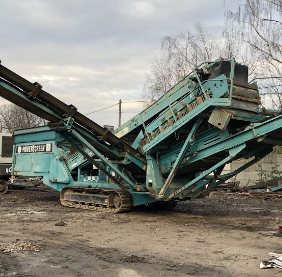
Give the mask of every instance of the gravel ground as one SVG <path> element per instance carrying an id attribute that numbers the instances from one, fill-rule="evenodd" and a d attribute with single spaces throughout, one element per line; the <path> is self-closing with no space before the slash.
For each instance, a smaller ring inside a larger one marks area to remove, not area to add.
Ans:
<path id="1" fill-rule="evenodd" d="M 261 260 L 269 260 L 268 252 L 282 253 L 282 237 L 275 236 L 282 218 L 282 200 L 276 199 L 264 201 L 248 197 L 243 199 L 228 195 L 228 197 L 212 197 L 179 203 L 172 211 L 154 211 L 135 209 L 131 213 L 114 214 L 107 212 L 98 212 L 64 207 L 60 204 L 59 193 L 54 191 L 10 190 L 6 195 L 0 195 L 0 276 L 100 276 L 117 276 L 121 277 L 156 276 L 281 276 L 282 269 L 260 269 L 259 265 Z"/>

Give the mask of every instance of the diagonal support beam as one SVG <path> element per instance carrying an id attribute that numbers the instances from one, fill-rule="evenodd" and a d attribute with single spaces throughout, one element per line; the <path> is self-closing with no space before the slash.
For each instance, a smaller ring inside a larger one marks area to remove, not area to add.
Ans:
<path id="1" fill-rule="evenodd" d="M 164 196 L 179 168 L 186 154 L 194 140 L 194 136 L 196 131 L 198 127 L 202 121 L 202 118 L 198 118 L 194 124 L 188 136 L 185 141 L 181 150 L 174 164 L 166 181 L 159 194 L 159 198 L 164 198 Z"/>
<path id="2" fill-rule="evenodd" d="M 68 136 L 62 132 L 60 132 L 60 135 L 67 141 L 68 141 L 71 146 L 72 146 L 80 153 L 91 163 L 97 167 L 97 168 L 103 172 L 110 178 L 122 189 L 126 190 L 127 188 L 115 177 L 110 174 L 103 166 L 100 162 L 98 162 L 86 152 L 76 143 Z"/>
<path id="3" fill-rule="evenodd" d="M 88 142 L 77 132 L 74 130 L 71 131 L 72 135 L 73 135 L 80 141 L 85 145 L 86 145 L 88 149 L 92 150 L 95 154 L 97 156 L 115 172 L 127 183 L 133 188 L 134 188 L 136 184 L 135 184 L 122 172 L 106 158 L 98 151 Z"/>
<path id="4" fill-rule="evenodd" d="M 68 136 L 61 131 L 60 134 L 64 139 L 80 153 L 90 162 L 95 165 L 98 169 L 102 171 L 110 178 L 122 189 L 126 189 L 126 187 L 122 184 L 113 176 L 106 170 L 105 169 L 101 163 L 96 161 L 93 157 L 89 156 L 89 154 L 82 149 L 80 148 L 82 147 L 77 144 Z"/>
<path id="5" fill-rule="evenodd" d="M 231 173 L 229 179 L 234 176 L 243 171 L 249 167 L 256 163 L 267 155 L 273 151 L 273 147 L 266 149 L 260 153 L 256 155 L 255 159 L 247 163 Z M 202 194 L 206 193 L 212 189 L 223 183 L 226 179 L 222 179 L 215 182 L 212 184 L 207 188 L 197 193 L 198 190 L 202 188 L 203 187 L 202 183 L 201 185 L 196 187 L 188 193 L 185 197 L 194 192 L 196 193 L 190 198 L 194 199 L 198 197 Z"/>
<path id="6" fill-rule="evenodd" d="M 168 199 L 170 199 L 181 193 L 181 192 L 190 187 L 199 181 L 203 179 L 208 175 L 217 169 L 223 166 L 246 147 L 246 144 L 244 143 L 240 145 L 229 149 L 229 155 L 221 161 L 212 167 L 208 170 L 207 170 L 202 174 L 200 175 L 178 190 L 170 195 L 169 195 Z M 184 198 L 187 196 L 185 195 L 184 195 L 180 198 Z"/>
<path id="7" fill-rule="evenodd" d="M 98 151 L 88 142 L 77 132 L 74 130 L 72 130 L 71 134 L 75 137 L 89 149 L 94 152 L 96 156 L 100 159 L 106 164 L 115 172 L 128 184 L 133 188 L 135 187 L 135 184 L 122 172 L 107 159 Z M 91 163 L 93 162 L 92 160 Z"/>

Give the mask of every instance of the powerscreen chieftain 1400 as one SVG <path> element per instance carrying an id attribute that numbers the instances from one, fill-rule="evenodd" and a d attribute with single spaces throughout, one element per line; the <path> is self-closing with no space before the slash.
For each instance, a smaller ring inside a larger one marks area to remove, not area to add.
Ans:
<path id="1" fill-rule="evenodd" d="M 213 62 L 204 63 L 198 67 L 155 102 L 112 133 L 78 112 L 75 106 L 66 104 L 43 90 L 41 84 L 29 82 L 0 64 L 0 96 L 49 121 L 47 126 L 14 131 L 15 141 L 12 174 L 24 176 L 42 176 L 45 184 L 61 192 L 61 203 L 66 206 L 94 209 L 105 207 L 114 211 L 129 211 L 133 206 L 153 204 L 165 208 L 173 207 L 178 201 L 206 196 L 209 191 L 255 163 L 272 151 L 273 146 L 282 144 L 282 115 L 270 116 L 260 109 L 260 99 L 257 84 L 248 84 L 248 67 L 231 60 L 219 59 Z M 237 159 L 252 158 L 244 165 L 233 172 L 221 174 L 225 165 Z"/>

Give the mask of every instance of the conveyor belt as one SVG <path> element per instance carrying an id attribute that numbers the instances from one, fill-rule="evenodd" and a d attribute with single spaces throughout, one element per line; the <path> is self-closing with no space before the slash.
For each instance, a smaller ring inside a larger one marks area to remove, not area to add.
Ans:
<path id="1" fill-rule="evenodd" d="M 122 151 L 127 151 L 132 154 L 142 156 L 142 154 L 114 135 L 106 129 L 102 127 L 82 114 L 78 112 L 74 106 L 66 104 L 42 89 L 41 85 L 36 83 L 32 83 L 8 69 L 2 65 L 0 65 L 0 77 L 9 82 L 14 86 L 20 88 L 25 96 L 29 96 L 34 99 L 39 100 L 43 106 L 51 107 L 55 114 L 48 113 L 43 109 L 38 108 L 38 106 L 34 106 L 29 102 L 21 100 L 22 98 L 13 93 L 9 93 L 9 91 L 3 87 L 1 87 L 0 92 L 0 96 L 10 101 L 43 118 L 52 122 L 58 122 L 60 117 L 67 117 L 71 116 L 74 120 L 77 123 L 83 127 L 97 136 L 100 136 L 112 146 Z"/>

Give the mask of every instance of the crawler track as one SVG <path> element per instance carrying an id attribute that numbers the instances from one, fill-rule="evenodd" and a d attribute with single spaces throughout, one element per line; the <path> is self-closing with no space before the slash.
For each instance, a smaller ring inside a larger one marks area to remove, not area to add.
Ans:
<path id="1" fill-rule="evenodd" d="M 8 186 L 5 182 L 1 181 L 0 182 L 0 194 L 5 194 L 8 190 Z"/>
<path id="2" fill-rule="evenodd" d="M 101 188 L 73 187 L 66 187 L 61 190 L 60 196 L 60 200 L 62 205 L 70 207 L 87 209 L 96 210 L 105 210 L 116 213 L 130 211 L 132 207 L 133 203 L 132 195 L 128 192 L 124 190 L 119 189 Z"/>

